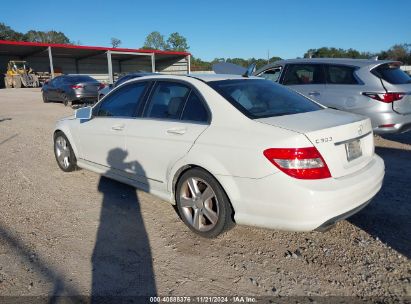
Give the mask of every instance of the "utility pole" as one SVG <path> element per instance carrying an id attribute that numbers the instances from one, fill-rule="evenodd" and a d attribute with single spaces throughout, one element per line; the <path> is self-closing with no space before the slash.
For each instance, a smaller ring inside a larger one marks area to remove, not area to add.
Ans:
<path id="1" fill-rule="evenodd" d="M 269 65 L 270 61 L 270 52 L 268 48 L 267 57 L 267 62 Z"/>

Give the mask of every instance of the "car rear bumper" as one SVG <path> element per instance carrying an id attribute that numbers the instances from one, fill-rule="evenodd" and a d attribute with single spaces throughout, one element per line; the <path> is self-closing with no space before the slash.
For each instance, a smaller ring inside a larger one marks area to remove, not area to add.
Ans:
<path id="1" fill-rule="evenodd" d="M 382 113 L 376 117 L 376 116 L 372 117 L 372 122 L 373 128 L 375 133 L 380 134 L 389 134 L 402 133 L 411 130 L 411 114 L 400 114 L 394 112 L 390 113 Z"/>
<path id="2" fill-rule="evenodd" d="M 280 230 L 301 231 L 309 231 L 326 226 L 349 216 L 363 208 L 375 196 L 382 186 L 384 174 L 384 161 L 376 154 L 367 166 L 355 173 L 338 179 L 334 178 L 319 180 L 301 180 L 292 178 L 281 172 L 259 179 L 255 179 L 221 176 L 217 177 L 229 196 L 235 211 L 235 219 L 238 224 L 248 225 Z"/>
<path id="3" fill-rule="evenodd" d="M 92 103 L 97 101 L 97 92 L 89 93 L 84 92 L 79 93 L 77 92 L 73 92 L 67 95 L 69 96 L 70 101 L 79 101 Z"/>

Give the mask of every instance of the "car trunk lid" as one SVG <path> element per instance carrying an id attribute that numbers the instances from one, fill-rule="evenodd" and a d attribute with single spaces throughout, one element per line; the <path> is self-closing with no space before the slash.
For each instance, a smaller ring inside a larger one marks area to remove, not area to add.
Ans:
<path id="1" fill-rule="evenodd" d="M 100 83 L 96 82 L 80 82 L 82 83 L 78 83 L 72 88 L 76 89 L 77 87 L 79 91 L 80 90 L 86 93 L 93 93 L 97 94 L 98 91 L 100 87 Z"/>
<path id="2" fill-rule="evenodd" d="M 353 173 L 364 168 L 371 161 L 374 154 L 374 142 L 371 124 L 369 118 L 331 109 L 325 109 L 318 111 L 292 115 L 274 117 L 258 119 L 256 121 L 287 129 L 304 134 L 318 150 L 326 162 L 333 178 L 339 178 Z"/>

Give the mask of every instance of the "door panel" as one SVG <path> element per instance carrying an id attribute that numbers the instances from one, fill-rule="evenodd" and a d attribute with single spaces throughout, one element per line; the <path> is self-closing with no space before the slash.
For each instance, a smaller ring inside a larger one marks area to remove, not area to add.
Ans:
<path id="1" fill-rule="evenodd" d="M 292 89 L 320 103 L 324 102 L 323 101 L 323 95 L 325 88 L 324 68 L 322 64 L 291 64 L 286 66 L 285 74 L 282 80 L 282 84 L 287 86 Z"/>
<path id="2" fill-rule="evenodd" d="M 81 123 L 77 135 L 79 139 L 81 148 L 80 151 L 80 158 L 111 168 L 121 170 L 127 165 L 124 163 L 125 155 L 125 131 L 128 118 L 111 118 L 97 117 L 88 121 Z"/>
<path id="3" fill-rule="evenodd" d="M 203 102 L 190 86 L 184 83 L 171 81 L 159 81 L 153 88 L 153 93 L 146 106 L 143 114 L 144 118 L 138 118 L 129 122 L 126 134 L 126 145 L 127 155 L 126 162 L 137 164 L 132 168 L 127 168 L 126 172 L 142 183 L 148 184 L 150 189 L 167 192 L 167 179 L 172 166 L 189 151 L 197 138 L 208 127 L 209 117 Z"/>
<path id="4" fill-rule="evenodd" d="M 126 163 L 139 164 L 126 169 L 127 173 L 134 176 L 136 180 L 142 183 L 149 184 L 150 189 L 166 191 L 168 175 L 173 165 L 188 152 L 198 137 L 208 126 L 204 124 L 189 123 L 177 121 L 169 121 L 153 119 L 136 119 L 129 122 L 126 131 L 126 150 L 127 152 Z"/>
<path id="5" fill-rule="evenodd" d="M 129 122 L 134 120 L 133 116 L 140 107 L 147 86 L 147 82 L 136 82 L 124 86 L 118 89 L 100 103 L 94 110 L 96 116 L 90 120 L 80 123 L 78 130 L 78 136 L 80 140 L 81 148 L 80 157 L 86 160 L 108 167 L 108 168 L 118 170 L 118 175 L 126 171 L 132 164 L 125 162 L 127 154 L 125 143 L 125 134 L 127 130 Z"/>

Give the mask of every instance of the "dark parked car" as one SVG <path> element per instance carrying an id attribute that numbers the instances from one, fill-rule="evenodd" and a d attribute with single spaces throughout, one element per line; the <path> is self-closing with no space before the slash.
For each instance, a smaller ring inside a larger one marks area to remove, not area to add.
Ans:
<path id="1" fill-rule="evenodd" d="M 86 75 L 62 75 L 64 76 L 59 76 L 45 83 L 42 88 L 43 102 L 56 101 L 63 102 L 66 107 L 70 103 L 96 103 L 98 95 L 98 90 L 105 86 L 91 77 Z"/>
<path id="2" fill-rule="evenodd" d="M 98 100 L 99 100 L 109 93 L 112 89 L 127 81 L 131 79 L 155 74 L 156 73 L 152 73 L 140 71 L 138 72 L 131 73 L 120 77 L 114 84 L 111 84 L 102 88 L 98 91 Z"/>

